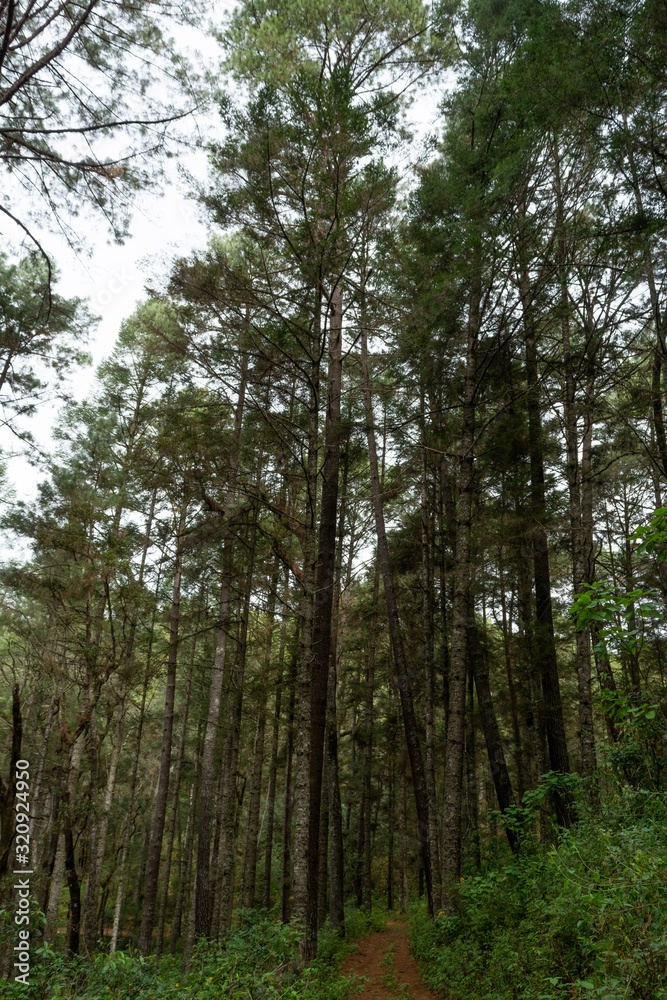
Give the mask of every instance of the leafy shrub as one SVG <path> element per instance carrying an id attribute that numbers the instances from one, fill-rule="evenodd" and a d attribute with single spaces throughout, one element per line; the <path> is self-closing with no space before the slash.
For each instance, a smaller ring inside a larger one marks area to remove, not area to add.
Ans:
<path id="1" fill-rule="evenodd" d="M 574 831 L 563 833 L 560 842 L 545 853 L 516 859 L 501 868 L 463 880 L 460 906 L 455 916 L 441 915 L 432 923 L 419 906 L 410 912 L 411 945 L 422 963 L 428 984 L 446 998 L 461 1000 L 563 1000 L 570 997 L 610 1000 L 667 1000 L 667 808 L 664 794 L 642 790 L 620 790 L 595 820 L 582 820 Z"/>
<path id="2" fill-rule="evenodd" d="M 363 914 L 352 912 L 346 916 L 347 937 L 343 939 L 326 931 L 322 932 L 318 959 L 303 971 L 295 960 L 300 933 L 297 927 L 272 922 L 268 917 L 255 911 L 241 911 L 236 929 L 223 944 L 203 943 L 196 947 L 188 974 L 181 971 L 180 960 L 165 955 L 157 966 L 154 958 L 143 958 L 123 952 L 96 955 L 92 961 L 68 957 L 47 947 L 34 953 L 29 986 L 12 983 L 0 984 L 0 999 L 5 1000 L 105 1000 L 257 1000 L 343 1000 L 356 985 L 340 975 L 339 966 L 355 938 L 378 926 L 381 917 L 366 918 Z"/>

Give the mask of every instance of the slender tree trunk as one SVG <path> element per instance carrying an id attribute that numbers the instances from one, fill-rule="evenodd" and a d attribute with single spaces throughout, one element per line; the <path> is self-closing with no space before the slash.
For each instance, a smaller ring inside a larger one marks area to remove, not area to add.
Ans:
<path id="1" fill-rule="evenodd" d="M 195 934 L 197 938 L 211 935 L 212 902 L 210 880 L 211 823 L 214 783 L 215 752 L 219 728 L 219 721 L 228 633 L 230 626 L 229 617 L 233 543 L 231 534 L 227 534 L 223 546 L 223 564 L 219 606 L 219 624 L 209 692 L 209 707 L 203 747 L 201 770 L 200 797 L 198 813 L 198 838 L 196 872 L 197 889 L 196 894 L 197 904 L 195 914 Z"/>
<path id="2" fill-rule="evenodd" d="M 293 789 L 292 772 L 294 741 L 294 723 L 298 656 L 292 655 L 288 682 L 289 690 L 289 700 L 286 730 L 286 740 L 283 807 L 280 878 L 280 916 L 283 923 L 288 923 L 291 917 L 290 892 L 291 887 L 292 821 L 292 805 Z"/>
<path id="3" fill-rule="evenodd" d="M 287 613 L 289 597 L 289 577 L 286 569 L 282 606 L 283 604 L 280 638 L 272 734 L 269 779 L 267 794 L 267 828 L 265 848 L 263 899 L 263 909 L 269 909 L 271 905 L 271 883 L 275 814 L 275 808 L 278 762 L 279 739 L 282 697 L 284 663 L 287 629 Z"/>
<path id="4" fill-rule="evenodd" d="M 394 850 L 395 828 L 395 761 L 393 753 L 390 760 L 390 771 L 388 805 L 388 824 L 387 877 L 387 909 L 391 912 L 394 908 Z"/>
<path id="5" fill-rule="evenodd" d="M 519 710 L 524 730 L 523 742 L 527 755 L 527 772 L 530 789 L 536 787 L 539 776 L 547 771 L 546 756 L 546 736 L 542 700 L 538 693 L 540 682 L 534 649 L 536 640 L 533 634 L 534 616 L 532 604 L 532 591 L 529 567 L 531 562 L 532 553 L 523 533 L 525 520 L 522 509 L 517 505 L 517 537 L 514 545 L 513 558 L 516 570 L 518 631 L 517 640 L 518 653 L 516 663 L 519 700 Z"/>
<path id="6" fill-rule="evenodd" d="M 476 368 L 477 345 L 481 320 L 481 277 L 476 274 L 471 288 L 468 319 L 464 396 L 462 415 L 458 508 L 455 555 L 455 577 L 452 619 L 452 641 L 449 684 L 449 707 L 445 764 L 445 793 L 443 815 L 442 860 L 442 908 L 448 911 L 452 908 L 460 874 L 461 858 L 461 800 L 464 742 L 466 667 L 467 661 L 467 633 L 471 554 L 470 543 L 472 512 L 474 461 L 475 398 L 477 389 Z"/>
<path id="7" fill-rule="evenodd" d="M 344 937 L 345 932 L 344 911 L 344 871 L 342 807 L 338 774 L 338 737 L 336 704 L 337 700 L 336 689 L 336 671 L 332 670 L 329 677 L 329 698 L 328 707 L 329 717 L 327 733 L 327 758 L 328 776 L 330 844 L 329 871 L 329 905 L 330 927 Z"/>
<path id="8" fill-rule="evenodd" d="M 134 810 L 139 762 L 151 663 L 153 640 L 157 608 L 157 599 L 160 589 L 162 574 L 163 560 L 160 560 L 158 568 L 145 668 L 132 772 L 128 810 L 128 824 L 122 847 L 110 945 L 110 955 L 115 954 L 121 923 L 121 917 L 130 835 L 130 824 L 134 822 Z M 150 544 L 157 492 L 156 488 L 152 493 L 150 507 L 144 537 L 144 543 L 137 583 L 138 590 L 142 588 L 147 554 Z M 138 603 L 133 609 L 128 640 L 124 654 L 124 660 L 127 666 L 132 663 L 134 652 L 134 645 L 139 614 Z"/>
<path id="9" fill-rule="evenodd" d="M 441 896 L 440 877 L 440 855 L 438 809 L 436 790 L 435 759 L 435 717 L 434 713 L 435 673 L 432 549 L 431 540 L 431 518 L 428 492 L 425 429 L 424 398 L 422 394 L 421 403 L 422 445 L 421 522 L 421 571 L 425 709 L 425 764 L 429 803 L 428 807 L 430 852 L 433 872 L 433 904 L 436 911 L 440 909 Z"/>
<path id="10" fill-rule="evenodd" d="M 524 755 L 523 741 L 520 727 L 516 686 L 506 598 L 503 548 L 501 544 L 499 551 L 498 562 L 502 619 L 503 642 L 508 690 L 510 700 L 515 756 L 517 771 L 519 801 L 523 800 L 523 796 L 529 785 L 529 779 L 526 773 Z"/>
<path id="11" fill-rule="evenodd" d="M 234 693 L 230 723 L 231 746 L 222 797 L 220 843 L 220 920 L 218 938 L 225 939 L 231 927 L 232 909 L 233 902 L 239 803 L 236 788 L 244 691 L 244 680 L 247 655 L 247 643 L 256 550 L 257 528 L 257 514 L 255 511 L 249 534 L 247 554 L 247 564 L 242 613 L 232 678 L 232 686 Z M 261 481 L 262 457 L 260 452 L 257 468 L 257 483 Z"/>
<path id="12" fill-rule="evenodd" d="M 310 799 L 311 792 L 310 779 L 311 755 L 310 750 L 311 728 L 311 687 L 313 667 L 313 634 L 315 587 L 315 572 L 317 553 L 316 518 L 317 498 L 316 489 L 318 449 L 318 400 L 313 398 L 310 407 L 306 516 L 300 626 L 300 651 L 294 772 L 294 847 L 292 863 L 293 908 L 291 918 L 308 926 L 308 867 L 311 857 L 309 850 Z M 305 958 L 312 944 L 306 934 L 302 946 Z M 316 899 L 311 899 L 310 908 L 316 905 Z"/>
<path id="13" fill-rule="evenodd" d="M 364 749 L 362 765 L 363 785 L 363 799 L 365 806 L 363 827 L 363 900 L 365 913 L 370 914 L 372 905 L 371 891 L 372 887 L 371 878 L 372 857 L 371 852 L 371 826 L 372 778 L 374 707 L 375 665 L 378 623 L 377 616 L 377 608 L 379 593 L 379 564 L 376 559 L 374 573 L 372 619 L 366 678 L 366 694 L 364 716 Z"/>
<path id="14" fill-rule="evenodd" d="M 73 954 L 78 954 L 79 949 L 81 922 L 81 889 L 75 855 L 72 800 L 78 774 L 80 761 L 83 750 L 83 737 L 80 735 L 72 751 L 72 741 L 63 718 L 61 729 L 61 756 L 64 766 L 61 790 L 64 848 L 64 867 L 70 902 L 70 908 L 67 932 L 66 950 Z"/>
<path id="15" fill-rule="evenodd" d="M 261 698 L 257 720 L 250 774 L 250 787 L 248 799 L 248 808 L 243 857 L 243 870 L 241 884 L 242 905 L 248 909 L 255 908 L 255 899 L 257 855 L 260 805 L 266 719 L 266 706 L 267 692 L 265 686 Z M 273 609 L 268 616 L 272 619 Z"/>
<path id="16" fill-rule="evenodd" d="M 472 666 L 470 666 L 467 678 L 468 706 L 465 723 L 465 781 L 466 807 L 468 826 L 466 833 L 476 870 L 481 868 L 481 849 L 479 831 L 479 819 L 477 777 L 476 724 L 474 709 L 474 683 Z"/>
<path id="17" fill-rule="evenodd" d="M 231 534 L 228 530 L 223 544 L 222 569 L 219 609 L 219 622 L 214 660 L 209 691 L 209 703 L 201 769 L 200 799 L 198 814 L 198 839 L 196 877 L 197 884 L 195 922 L 195 933 L 197 938 L 210 936 L 212 911 L 209 862 L 210 854 L 212 803 L 212 792 L 214 785 L 214 764 L 218 733 L 227 639 L 229 628 L 229 616 L 233 542 Z M 240 336 L 241 368 L 239 390 L 237 400 L 228 484 L 224 507 L 224 516 L 228 517 L 233 502 L 236 472 L 238 464 L 246 393 L 248 359 Z"/>
<path id="18" fill-rule="evenodd" d="M 101 875 L 104 860 L 109 814 L 114 795 L 117 769 L 120 758 L 124 716 L 124 706 L 121 701 L 118 719 L 114 730 L 105 790 L 102 807 L 97 826 L 95 844 L 91 837 L 88 880 L 84 902 L 84 948 L 87 955 L 92 956 L 97 942 L 97 912 Z M 96 851 L 93 855 L 93 845 Z"/>
<path id="19" fill-rule="evenodd" d="M 318 886 L 318 909 L 317 918 L 318 932 L 324 925 L 326 921 L 328 898 L 328 854 L 329 832 L 329 788 L 328 761 L 326 751 L 323 758 L 322 799 L 320 813 Z"/>
<path id="20" fill-rule="evenodd" d="M 171 760 L 171 750 L 173 727 L 177 660 L 178 652 L 180 600 L 183 542 L 185 523 L 185 508 L 179 519 L 171 609 L 169 645 L 162 742 L 157 794 L 153 814 L 145 881 L 142 919 L 138 947 L 140 954 L 144 956 L 150 954 L 156 903 L 158 876 L 167 805 Z"/>
<path id="21" fill-rule="evenodd" d="M 337 706 L 339 677 L 341 671 L 347 611 L 347 597 L 351 583 L 356 540 L 355 533 L 356 519 L 353 512 L 350 524 L 346 574 L 342 594 L 339 580 L 335 591 L 333 658 L 328 680 L 327 762 L 328 772 L 330 841 L 329 874 L 329 906 L 330 928 L 341 936 L 345 936 L 344 897 L 344 850 L 342 805 L 339 778 L 338 747 L 339 736 Z M 342 563 L 343 542 L 347 502 L 348 460 L 348 448 L 346 448 L 343 470 L 343 481 L 338 530 L 339 563 Z M 342 574 L 342 564 L 338 576 Z"/>
<path id="22" fill-rule="evenodd" d="M 191 812 L 188 818 L 188 829 L 186 833 L 185 858 L 185 870 L 182 878 L 183 892 L 179 894 L 181 898 L 181 909 L 187 916 L 187 925 L 183 937 L 181 963 L 183 972 L 188 972 L 195 939 L 196 882 L 194 850 L 194 831 L 197 819 L 197 805 L 199 797 L 200 766 L 203 747 L 204 727 L 204 718 L 200 716 L 195 749 L 195 766 L 191 797 Z M 170 945 L 171 954 L 175 953 L 177 941 L 180 935 L 182 919 L 178 896 L 171 930 Z"/>
<path id="23" fill-rule="evenodd" d="M 653 354 L 652 375 L 651 379 L 653 427 L 655 439 L 658 449 L 663 476 L 667 477 L 667 435 L 665 431 L 661 378 L 667 357 L 667 346 L 665 342 L 665 316 L 661 308 L 658 283 L 656 279 L 652 251 L 648 241 L 649 237 L 645 234 L 644 264 L 646 280 L 648 285 L 652 316 L 656 335 L 656 342 Z M 635 159 L 631 144 L 628 144 L 627 151 L 628 162 L 637 212 L 640 217 L 646 217 L 642 194 L 642 190 L 637 171 Z M 627 132 L 627 120 L 625 123 Z"/>
<path id="24" fill-rule="evenodd" d="M 88 868 L 82 908 L 83 940 L 84 951 L 89 957 L 93 954 L 97 936 L 97 923 L 96 919 L 99 890 L 99 880 L 96 868 L 100 819 L 98 805 L 98 784 L 99 752 L 97 736 L 95 709 L 93 705 L 90 710 L 86 734 L 89 778 L 89 815 Z"/>
<path id="25" fill-rule="evenodd" d="M 524 321 L 526 377 L 527 387 L 526 401 L 528 414 L 532 540 L 536 606 L 535 649 L 540 670 L 547 740 L 551 770 L 566 773 L 570 771 L 569 758 L 563 716 L 553 622 L 551 583 L 547 536 L 544 528 L 547 518 L 540 391 L 538 369 L 536 333 L 527 266 L 522 262 L 521 267 L 520 288 Z M 558 822 L 568 827 L 576 817 L 570 797 L 564 793 L 555 793 L 554 800 Z"/>
<path id="26" fill-rule="evenodd" d="M 433 914 L 432 878 L 429 843 L 428 797 L 424 765 L 419 740 L 412 695 L 412 687 L 405 654 L 393 583 L 385 525 L 375 438 L 374 421 L 368 361 L 367 330 L 362 326 L 361 339 L 361 358 L 371 483 L 377 542 L 378 558 L 382 573 L 390 634 L 405 730 L 406 741 L 412 773 L 423 865 L 426 879 L 429 914 Z"/>
<path id="27" fill-rule="evenodd" d="M 356 902 L 356 908 L 361 909 L 363 902 L 363 855 L 364 833 L 364 825 L 366 820 L 367 806 L 363 777 L 362 782 L 357 821 L 356 846 L 355 858 L 354 883 Z"/>
<path id="28" fill-rule="evenodd" d="M 184 845 L 179 861 L 178 884 L 170 933 L 169 950 L 171 956 L 175 954 L 177 942 L 181 934 L 183 906 L 186 893 L 186 887 L 189 881 L 192 858 L 195 802 L 194 785 L 190 787 Z"/>
<path id="29" fill-rule="evenodd" d="M 326 720 L 327 687 L 331 642 L 331 630 L 336 552 L 336 539 L 340 437 L 342 355 L 342 288 L 339 282 L 332 291 L 330 304 L 328 380 L 324 454 L 320 516 L 318 539 L 310 685 L 309 798 L 306 919 L 307 929 L 301 952 L 306 959 L 314 958 L 317 951 L 317 905 L 320 825 L 319 820 L 322 797 L 322 782 Z"/>
<path id="30" fill-rule="evenodd" d="M 399 890 L 399 910 L 404 913 L 407 908 L 409 884 L 408 883 L 408 853 L 407 830 L 407 789 L 405 752 L 402 746 L 399 755 L 399 774 L 400 778 L 399 786 L 398 821 L 399 856 L 399 870 L 398 874 Z"/>
<path id="31" fill-rule="evenodd" d="M 469 643 L 470 659 L 490 768 L 500 810 L 504 813 L 516 804 L 491 694 L 486 660 L 480 642 L 478 629 L 474 619 L 474 613 L 471 607 L 469 621 Z M 509 845 L 514 852 L 517 848 L 518 843 L 516 834 L 509 827 L 506 832 Z"/>
<path id="32" fill-rule="evenodd" d="M 56 788 L 51 796 L 47 829 L 48 836 L 44 845 L 40 867 L 40 871 L 42 876 L 38 901 L 40 911 L 46 914 L 51 880 L 53 876 L 59 841 L 61 836 L 60 823 L 60 797 Z"/>
<path id="33" fill-rule="evenodd" d="M 16 762 L 20 759 L 23 734 L 23 727 L 19 686 L 15 683 L 12 693 L 12 742 L 8 777 L 6 786 L 0 775 L 0 878 L 6 874 L 10 867 L 9 861 L 11 846 L 14 839 L 16 786 Z"/>
<path id="34" fill-rule="evenodd" d="M 562 345 L 565 374 L 565 394 L 563 399 L 566 446 L 566 464 L 569 498 L 574 595 L 582 594 L 589 580 L 586 574 L 577 421 L 575 369 L 570 336 L 570 304 L 568 288 L 567 257 L 563 196 L 558 144 L 554 141 L 554 151 L 557 239 L 559 271 Z M 582 775 L 591 777 L 596 770 L 596 757 L 591 689 L 591 647 L 589 630 L 585 628 L 576 631 L 577 669 Z M 588 411 L 584 419 L 591 426 L 585 427 L 584 434 L 593 432 Z"/>
<path id="35" fill-rule="evenodd" d="M 61 830 L 58 836 L 46 908 L 45 907 L 46 920 L 44 930 L 44 941 L 49 944 L 53 943 L 57 930 L 57 919 L 59 908 L 65 864 L 65 843 L 64 834 Z"/>
<path id="36" fill-rule="evenodd" d="M 181 779 L 182 769 L 185 753 L 192 681 L 196 651 L 200 613 L 196 619 L 185 689 L 183 709 L 178 749 L 172 782 L 173 790 L 171 811 L 167 830 L 165 864 L 160 899 L 155 950 L 155 956 L 158 961 L 162 953 L 167 909 L 176 823 L 176 819 L 179 811 Z"/>

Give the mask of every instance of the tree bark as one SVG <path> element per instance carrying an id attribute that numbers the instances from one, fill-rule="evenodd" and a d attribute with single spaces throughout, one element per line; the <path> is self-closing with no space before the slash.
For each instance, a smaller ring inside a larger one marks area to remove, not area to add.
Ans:
<path id="1" fill-rule="evenodd" d="M 329 327 L 329 356 L 324 455 L 316 572 L 310 689 L 309 802 L 306 920 L 307 927 L 302 950 L 305 959 L 313 959 L 317 951 L 317 906 L 320 822 L 328 676 L 331 645 L 331 631 L 335 568 L 339 462 L 340 458 L 340 428 L 342 361 L 342 287 L 339 281 L 331 292 Z"/>
<path id="2" fill-rule="evenodd" d="M 282 603 L 283 607 L 282 614 L 279 651 L 271 745 L 271 750 L 268 787 L 267 792 L 267 829 L 265 847 L 264 878 L 262 907 L 268 910 L 271 905 L 271 882 L 275 817 L 275 806 L 278 764 L 278 757 L 283 681 L 284 662 L 286 642 L 287 624 L 287 613 L 289 597 L 289 575 L 286 569 Z"/>
<path id="3" fill-rule="evenodd" d="M 412 687 L 405 654 L 392 577 L 380 485 L 368 361 L 367 330 L 362 326 L 361 337 L 361 360 L 371 484 L 377 541 L 378 557 L 382 573 L 388 620 L 409 758 L 413 780 L 423 866 L 425 871 L 429 914 L 433 914 L 432 878 L 429 841 L 428 797 L 425 772 L 413 704 Z"/>
<path id="4" fill-rule="evenodd" d="M 379 593 L 379 565 L 376 559 L 374 572 L 372 618 L 366 677 L 366 694 L 364 714 L 364 749 L 362 765 L 363 781 L 363 799 L 365 803 L 365 810 L 363 826 L 363 897 L 364 910 L 367 914 L 371 914 L 372 902 L 371 892 L 372 887 L 371 820 L 374 707 L 375 668 L 378 624 L 377 617 L 377 608 Z"/>
<path id="5" fill-rule="evenodd" d="M 241 886 L 242 905 L 248 909 L 254 908 L 255 902 L 257 856 L 261 790 L 264 750 L 264 741 L 266 722 L 266 706 L 267 692 L 264 684 L 257 720 L 250 774 L 250 785 L 243 857 L 243 868 Z M 272 609 L 269 615 L 272 619 Z"/>
<path id="6" fill-rule="evenodd" d="M 116 777 L 121 751 L 124 714 L 124 706 L 121 701 L 118 720 L 114 729 L 106 783 L 101 812 L 99 817 L 94 855 L 92 837 L 90 846 L 91 854 L 89 865 L 88 883 L 86 889 L 84 911 L 84 948 L 87 955 L 92 956 L 97 942 L 97 908 L 110 811 L 115 791 Z"/>
<path id="7" fill-rule="evenodd" d="M 474 710 L 474 680 L 472 666 L 470 662 L 467 678 L 467 685 L 468 705 L 465 722 L 465 782 L 466 808 L 468 824 L 466 835 L 476 870 L 479 871 L 481 864 L 481 850 L 479 830 L 479 818 L 477 776 L 476 730 L 476 720 Z"/>
<path id="8" fill-rule="evenodd" d="M 461 858 L 461 803 L 464 745 L 465 697 L 471 550 L 470 545 L 474 468 L 474 436 L 477 382 L 476 375 L 477 346 L 481 321 L 481 276 L 475 273 L 470 293 L 468 318 L 464 394 L 461 433 L 461 449 L 455 556 L 455 572 L 449 686 L 449 706 L 445 763 L 445 789 L 442 842 L 442 908 L 452 910 L 460 874 Z"/>
<path id="9" fill-rule="evenodd" d="M 16 763 L 20 759 L 23 731 L 19 685 L 15 684 L 13 688 L 12 695 L 12 739 L 8 778 L 6 785 L 0 774 L 0 879 L 6 874 L 9 868 L 9 861 L 11 846 L 14 838 L 15 820 L 16 774 Z"/>
<path id="10" fill-rule="evenodd" d="M 586 562 L 590 560 L 590 553 L 585 551 L 582 504 L 581 475 L 578 444 L 575 369 L 570 336 L 570 303 L 568 287 L 567 251 L 565 227 L 565 212 L 561 173 L 561 161 L 557 143 L 554 139 L 554 168 L 556 204 L 557 245 L 559 272 L 562 343 L 565 383 L 563 406 L 566 446 L 566 468 L 569 496 L 570 530 L 572 557 L 573 589 L 575 597 L 583 592 L 592 580 L 586 570 Z M 596 770 L 596 757 L 591 688 L 591 647 L 589 630 L 585 628 L 576 630 L 577 671 L 579 703 L 580 742 L 582 775 L 590 778 Z M 584 415 L 584 438 L 592 437 L 591 413 L 587 408 Z"/>
<path id="11" fill-rule="evenodd" d="M 195 934 L 197 938 L 210 936 L 211 930 L 212 907 L 209 864 L 210 852 L 212 804 L 212 794 L 214 786 L 214 762 L 218 733 L 229 619 L 233 541 L 231 532 L 227 529 L 223 547 L 219 610 L 219 622 L 209 692 L 208 713 L 201 766 L 200 799 L 198 813 L 198 836 L 196 878 L 197 883 L 195 921 Z M 247 381 L 248 353 L 244 348 L 242 335 L 239 335 L 238 348 L 241 355 L 241 366 L 238 396 L 234 417 L 234 429 L 227 489 L 224 506 L 224 516 L 228 519 L 234 496 L 236 470 L 238 466 Z"/>
<path id="12" fill-rule="evenodd" d="M 471 607 L 469 615 L 469 651 L 476 692 L 491 774 L 500 809 L 503 813 L 516 804 L 491 694 L 486 660 L 480 642 L 478 629 L 474 619 L 474 613 Z M 518 844 L 516 833 L 507 827 L 506 833 L 511 850 L 516 851 Z"/>
<path id="13" fill-rule="evenodd" d="M 294 741 L 294 722 L 298 657 L 295 653 L 291 659 L 288 683 L 289 689 L 289 699 L 286 729 L 286 740 L 282 829 L 280 879 L 280 916 L 283 923 L 289 922 L 291 915 L 290 895 L 291 881 L 292 827 L 292 805 L 293 791 L 292 772 Z"/>
<path id="14" fill-rule="evenodd" d="M 240 626 L 231 681 L 234 694 L 230 722 L 231 745 L 229 758 L 226 764 L 226 779 L 223 784 L 219 857 L 220 861 L 220 916 L 218 938 L 225 939 L 231 927 L 235 872 L 236 842 L 240 804 L 238 800 L 236 784 L 240 743 L 248 633 L 256 551 L 257 529 L 257 512 L 255 511 L 250 529 L 247 547 L 247 566 Z M 257 483 L 261 481 L 263 441 L 257 467 Z"/>
<path id="15" fill-rule="evenodd" d="M 434 899 L 433 904 L 436 911 L 440 910 L 440 855 L 438 809 L 436 790 L 435 755 L 435 716 L 434 712 L 435 676 L 432 547 L 431 517 L 428 490 L 425 440 L 423 440 L 422 455 L 421 512 L 421 569 L 424 672 L 425 742 L 425 764 L 429 801 L 428 805 L 430 850 L 434 878 L 433 893 Z M 422 424 L 425 423 L 424 400 L 422 395 L 421 407 Z M 421 434 L 425 437 L 425 426 Z"/>
<path id="16" fill-rule="evenodd" d="M 521 261 L 520 287 L 524 326 L 529 444 L 531 513 L 531 529 L 534 569 L 536 622 L 535 627 L 535 650 L 540 671 L 547 741 L 550 766 L 553 771 L 567 773 L 570 769 L 563 715 L 554 632 L 549 559 L 547 536 L 544 526 L 547 520 L 540 390 L 538 371 L 537 343 L 531 291 L 526 263 Z M 558 823 L 568 827 L 576 819 L 571 797 L 564 793 L 554 793 L 554 802 Z"/>
<path id="17" fill-rule="evenodd" d="M 178 749 L 172 782 L 173 790 L 171 811 L 167 830 L 165 860 L 160 899 L 155 950 L 156 961 L 158 961 L 162 953 L 167 910 L 176 821 L 179 810 L 182 767 L 184 761 L 192 682 L 197 642 L 197 635 L 201 610 L 196 619 L 186 683 Z"/>
<path id="18" fill-rule="evenodd" d="M 168 659 L 162 741 L 158 785 L 152 823 L 144 889 L 144 899 L 138 949 L 142 957 L 150 954 L 156 903 L 158 877 L 167 804 L 170 774 L 177 659 L 178 655 L 180 599 L 185 509 L 181 512 L 178 526 L 175 565 L 172 594 Z"/>

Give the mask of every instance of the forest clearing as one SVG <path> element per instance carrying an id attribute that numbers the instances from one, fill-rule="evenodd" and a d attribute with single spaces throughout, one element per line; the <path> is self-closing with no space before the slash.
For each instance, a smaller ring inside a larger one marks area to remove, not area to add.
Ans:
<path id="1" fill-rule="evenodd" d="M 667 1000 L 667 8 L 663 0 L 216 0 L 204 6 L 149 0 L 0 0 L 0 159 L 2 166 L 0 277 L 0 988 L 0 1000 L 409 1000 Z M 70 294 L 113 239 L 129 263 L 92 298 Z M 183 218 L 197 214 L 184 251 L 149 234 L 148 205 L 154 204 L 176 242 Z M 131 255 L 142 226 L 150 243 L 141 300 L 122 305 L 140 267 Z"/>

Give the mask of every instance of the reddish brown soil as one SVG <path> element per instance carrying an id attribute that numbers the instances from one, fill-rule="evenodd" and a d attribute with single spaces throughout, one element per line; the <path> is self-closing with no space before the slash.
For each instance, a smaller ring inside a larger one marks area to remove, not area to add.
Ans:
<path id="1" fill-rule="evenodd" d="M 398 921 L 390 921 L 385 930 L 373 934 L 359 942 L 358 950 L 348 956 L 342 967 L 343 975 L 366 976 L 366 984 L 357 996 L 362 1000 L 404 1000 L 398 990 L 404 985 L 408 987 L 410 1000 L 436 1000 L 435 994 L 424 986 L 416 961 L 409 953 L 406 924 Z M 393 944 L 393 962 L 382 964 Z"/>

